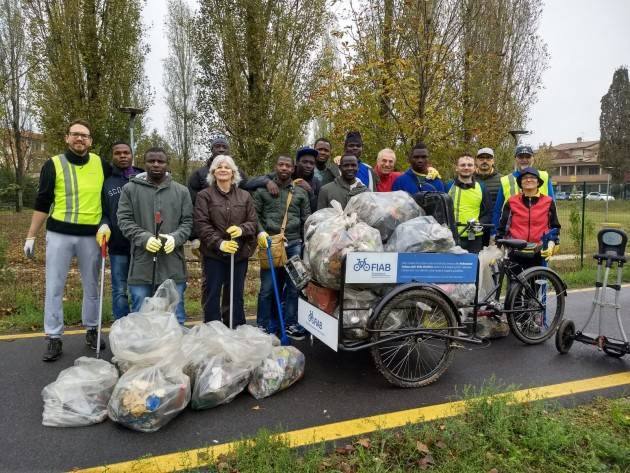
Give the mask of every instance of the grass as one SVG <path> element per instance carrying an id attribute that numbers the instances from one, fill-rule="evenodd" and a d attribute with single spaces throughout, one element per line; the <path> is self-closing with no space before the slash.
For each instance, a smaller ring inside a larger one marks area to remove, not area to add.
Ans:
<path id="1" fill-rule="evenodd" d="M 580 259 L 562 260 L 552 260 L 549 266 L 560 274 L 569 289 L 594 287 L 597 271 L 597 265 L 595 260 L 585 255 L 584 263 L 584 267 L 580 268 Z M 628 266 L 624 266 L 622 276 L 622 283 L 630 283 L 630 270 Z M 609 274 L 609 284 L 616 282 L 616 268 Z"/>
<path id="2" fill-rule="evenodd" d="M 255 473 L 278 472 L 400 472 L 429 470 L 435 472 L 489 473 L 508 472 L 521 473 L 630 472 L 630 398 L 609 399 L 599 398 L 588 404 L 568 409 L 561 408 L 557 403 L 541 402 L 514 404 L 511 397 L 488 397 L 489 392 L 475 393 L 475 398 L 467 401 L 467 412 L 461 416 L 428 423 L 409 425 L 403 429 L 392 431 L 378 431 L 374 434 L 353 439 L 335 446 L 316 445 L 308 449 L 295 450 L 281 437 L 262 431 L 252 440 L 241 443 L 230 453 L 208 461 L 206 465 L 192 471 Z"/>

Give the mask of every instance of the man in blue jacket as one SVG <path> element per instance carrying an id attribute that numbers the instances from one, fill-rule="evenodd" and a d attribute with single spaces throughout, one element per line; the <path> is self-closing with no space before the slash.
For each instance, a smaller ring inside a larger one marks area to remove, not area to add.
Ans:
<path id="1" fill-rule="evenodd" d="M 418 142 L 411 151 L 408 158 L 410 167 L 407 171 L 397 178 L 392 187 L 392 191 L 403 190 L 413 195 L 421 191 L 434 191 L 445 192 L 444 184 L 441 180 L 438 172 L 429 166 L 429 153 L 427 147 L 423 142 Z"/>
<path id="2" fill-rule="evenodd" d="M 108 246 L 111 270 L 112 298 L 112 310 L 114 318 L 118 319 L 127 315 L 130 311 L 127 287 L 127 276 L 129 271 L 130 253 L 130 243 L 123 235 L 118 225 L 117 217 L 118 205 L 123 186 L 128 183 L 130 179 L 143 171 L 142 169 L 132 166 L 132 149 L 126 142 L 118 141 L 112 146 L 112 175 L 104 181 L 102 193 L 102 213 L 101 226 L 99 230 L 99 235 L 104 235 L 108 242 Z"/>

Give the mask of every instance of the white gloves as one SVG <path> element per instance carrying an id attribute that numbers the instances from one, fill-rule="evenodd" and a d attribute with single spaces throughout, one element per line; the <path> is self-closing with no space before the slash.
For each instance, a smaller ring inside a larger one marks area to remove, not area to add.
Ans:
<path id="1" fill-rule="evenodd" d="M 23 251 L 24 251 L 25 256 L 28 258 L 33 258 L 34 256 L 34 249 L 35 237 L 28 237 L 25 242 Z"/>
<path id="2" fill-rule="evenodd" d="M 175 246 L 175 240 L 173 236 L 169 234 L 159 234 L 160 237 L 165 239 L 164 246 L 164 250 L 166 254 L 169 254 L 174 250 Z"/>

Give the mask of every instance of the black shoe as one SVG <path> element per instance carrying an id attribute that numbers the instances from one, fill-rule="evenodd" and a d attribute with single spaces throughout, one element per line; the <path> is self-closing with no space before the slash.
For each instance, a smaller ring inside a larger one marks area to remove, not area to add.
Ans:
<path id="1" fill-rule="evenodd" d="M 91 328 L 86 331 L 86 343 L 91 349 L 96 350 L 97 346 L 97 340 L 98 334 L 96 328 Z M 100 350 L 103 350 L 107 347 L 101 335 L 100 346 Z"/>
<path id="2" fill-rule="evenodd" d="M 59 338 L 47 338 L 48 344 L 46 351 L 43 356 L 43 361 L 55 361 L 61 356 L 62 352 L 62 340 Z"/>
<path id="3" fill-rule="evenodd" d="M 292 325 L 286 328 L 285 332 L 288 337 L 294 340 L 304 340 L 306 336 L 306 331 L 296 324 L 297 325 Z"/>

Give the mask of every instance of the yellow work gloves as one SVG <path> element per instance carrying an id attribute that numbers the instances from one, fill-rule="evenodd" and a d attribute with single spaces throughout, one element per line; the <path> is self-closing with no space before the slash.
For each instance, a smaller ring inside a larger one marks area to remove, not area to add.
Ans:
<path id="1" fill-rule="evenodd" d="M 223 240 L 220 245 L 220 251 L 230 254 L 235 254 L 238 250 L 238 244 L 236 241 L 232 240 Z"/>
<path id="2" fill-rule="evenodd" d="M 555 244 L 552 240 L 548 244 L 547 249 L 541 251 L 541 256 L 546 260 L 544 261 L 549 261 L 553 255 L 557 254 L 559 252 L 560 246 Z"/>
<path id="3" fill-rule="evenodd" d="M 156 253 L 160 250 L 162 246 L 162 242 L 157 238 L 153 236 L 151 236 L 147 241 L 145 248 L 148 252 L 152 253 Z"/>
<path id="4" fill-rule="evenodd" d="M 226 229 L 226 231 L 230 236 L 232 240 L 241 236 L 243 232 L 241 228 L 237 226 L 233 225 Z"/>
<path id="5" fill-rule="evenodd" d="M 96 240 L 100 248 L 100 245 L 101 247 L 103 241 L 108 242 L 110 238 L 111 234 L 111 230 L 107 224 L 102 224 L 97 231 L 96 236 Z"/>
<path id="6" fill-rule="evenodd" d="M 169 254 L 174 250 L 175 246 L 175 240 L 173 236 L 169 234 L 159 234 L 159 238 L 160 237 L 165 240 L 164 241 L 164 250 L 166 254 Z"/>
<path id="7" fill-rule="evenodd" d="M 438 170 L 430 166 L 431 167 L 428 167 L 427 175 L 427 179 L 433 180 L 436 179 L 441 179 L 441 176 Z"/>
<path id="8" fill-rule="evenodd" d="M 257 239 L 258 245 L 259 247 L 264 249 L 268 248 L 268 240 L 269 236 L 268 233 L 267 233 L 263 231 L 258 234 Z"/>

